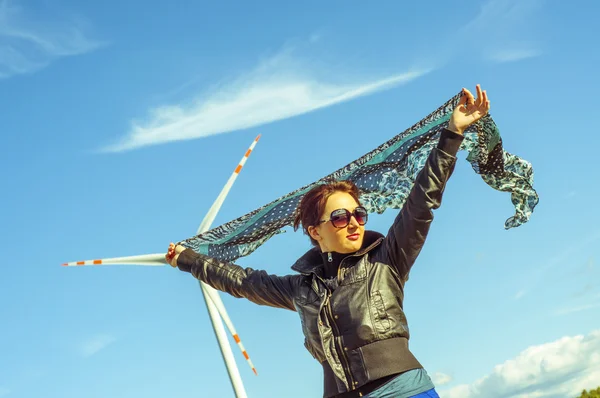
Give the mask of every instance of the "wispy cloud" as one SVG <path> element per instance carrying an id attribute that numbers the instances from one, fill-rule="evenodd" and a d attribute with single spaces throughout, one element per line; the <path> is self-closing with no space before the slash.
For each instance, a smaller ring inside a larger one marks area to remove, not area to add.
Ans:
<path id="1" fill-rule="evenodd" d="M 501 62 L 511 62 L 539 56 L 543 53 L 540 49 L 531 48 L 529 49 L 518 49 L 498 50 L 487 55 L 491 61 Z"/>
<path id="2" fill-rule="evenodd" d="M 121 152 L 164 143 L 195 139 L 259 126 L 304 114 L 389 89 L 416 79 L 433 70 L 432 62 L 423 67 L 405 70 L 400 73 L 370 75 L 345 79 L 340 77 L 356 72 L 340 69 L 324 71 L 313 63 L 305 62 L 302 57 L 293 57 L 289 48 L 285 48 L 280 53 L 261 62 L 253 69 L 196 96 L 187 103 L 166 103 L 148 110 L 146 114 L 131 121 L 130 127 L 125 134 L 100 150 L 107 152 Z M 539 45 L 531 36 L 532 17 L 536 14 L 541 0 L 489 0 L 483 5 L 478 14 L 453 37 L 452 41 L 441 50 L 435 65 L 445 64 L 449 59 L 464 50 L 463 42 L 469 43 L 469 48 L 485 48 L 483 56 L 495 62 L 507 62 L 542 54 Z M 317 32 L 308 39 L 308 45 L 316 45 L 323 39 Z"/>
<path id="3" fill-rule="evenodd" d="M 452 377 L 451 376 L 441 372 L 435 372 L 431 377 L 432 380 L 435 386 L 442 386 L 447 384 L 451 382 L 452 381 Z"/>
<path id="4" fill-rule="evenodd" d="M 470 384 L 464 384 L 440 392 L 441 398 L 520 398 L 527 397 L 548 398 L 577 396 L 583 389 L 596 388 L 600 377 L 600 329 L 585 336 L 581 335 L 565 337 L 550 343 L 530 347 L 523 351 L 515 358 L 496 366 L 491 373 Z"/>
<path id="5" fill-rule="evenodd" d="M 582 305 L 562 308 L 556 311 L 554 315 L 560 316 L 567 315 L 600 307 L 600 302 L 595 303 L 585 304 Z"/>
<path id="6" fill-rule="evenodd" d="M 5 78 L 19 74 L 32 73 L 45 67 L 58 58 L 86 53 L 94 50 L 105 44 L 104 43 L 87 38 L 84 32 L 85 26 L 83 20 L 74 18 L 70 20 L 50 20 L 50 18 L 36 18 L 14 2 L 9 0 L 0 0 L 0 78 Z"/>
<path id="7" fill-rule="evenodd" d="M 580 288 L 571 295 L 572 298 L 580 298 L 585 297 L 594 292 L 598 286 L 598 282 L 594 283 L 589 282 L 582 285 L 584 286 Z"/>
<path id="8" fill-rule="evenodd" d="M 600 230 L 599 230 L 584 238 L 578 239 L 575 243 L 571 245 L 561 252 L 553 256 L 553 260 L 550 261 L 543 267 L 545 272 L 546 271 L 559 265 L 563 265 L 566 260 L 570 259 L 574 255 L 581 252 L 584 248 L 600 239 Z"/>
<path id="9" fill-rule="evenodd" d="M 0 387 L 0 397 L 2 397 L 6 396 L 11 393 L 11 390 L 10 390 L 6 388 Z"/>
<path id="10" fill-rule="evenodd" d="M 127 135 L 117 143 L 104 148 L 105 151 L 117 152 L 169 142 L 195 139 L 258 126 L 304 114 L 391 88 L 411 81 L 429 72 L 429 69 L 415 69 L 379 78 L 349 79 L 339 83 L 340 77 L 349 71 L 336 71 L 323 78 L 323 71 L 312 68 L 297 57 L 292 57 L 289 51 L 282 52 L 260 63 L 254 70 L 239 77 L 231 83 L 223 84 L 202 95 L 189 105 L 164 105 L 151 110 L 145 120 L 132 122 L 131 128 Z"/>
<path id="11" fill-rule="evenodd" d="M 494 62 L 512 62 L 542 55 L 541 45 L 539 41 L 535 39 L 539 18 L 539 11 L 543 0 L 489 0 L 482 5 L 477 16 L 466 25 L 460 32 L 461 37 L 468 39 L 470 44 L 469 48 L 475 48 L 479 43 L 484 50 L 483 56 L 487 59 Z"/>
<path id="12" fill-rule="evenodd" d="M 92 337 L 86 340 L 80 344 L 79 349 L 79 353 L 84 357 L 89 357 L 97 353 L 116 341 L 116 339 L 114 336 L 105 334 L 100 334 Z"/>
<path id="13" fill-rule="evenodd" d="M 523 289 L 519 291 L 515 294 L 514 298 L 515 300 L 519 300 L 521 298 L 526 294 L 526 290 Z"/>
<path id="14" fill-rule="evenodd" d="M 584 289 L 586 294 L 581 294 L 577 296 L 579 299 L 580 303 L 561 307 L 553 313 L 558 316 L 566 315 L 600 307 L 600 293 L 589 295 L 589 293 L 593 292 L 594 285 L 589 285 L 592 289 Z M 584 298 L 586 302 L 582 302 Z"/>
<path id="15" fill-rule="evenodd" d="M 524 276 L 523 279 L 527 282 L 529 291 L 534 289 L 547 275 L 553 275 L 557 273 L 552 271 L 559 267 L 564 269 L 566 264 L 570 266 L 569 276 L 573 276 L 574 274 L 572 269 L 571 258 L 582 252 L 590 245 L 600 240 L 600 230 L 596 230 L 586 236 L 581 236 L 574 240 L 575 242 L 562 251 L 552 254 L 547 261 Z M 581 272 L 586 273 L 594 270 L 592 258 Z"/>

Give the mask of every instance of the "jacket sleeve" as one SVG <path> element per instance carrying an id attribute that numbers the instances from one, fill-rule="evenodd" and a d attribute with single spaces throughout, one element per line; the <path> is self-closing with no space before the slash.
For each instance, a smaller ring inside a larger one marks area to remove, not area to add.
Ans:
<path id="1" fill-rule="evenodd" d="M 178 268 L 182 271 L 189 272 L 197 279 L 220 291 L 227 293 L 237 298 L 245 298 L 257 304 L 296 311 L 293 300 L 295 296 L 295 286 L 300 275 L 277 276 L 268 274 L 264 271 L 245 268 L 204 255 L 197 253 L 190 249 L 186 249 L 179 256 L 177 262 Z"/>
<path id="2" fill-rule="evenodd" d="M 434 217 L 433 210 L 440 207 L 445 185 L 452 174 L 456 163 L 456 155 L 464 137 L 447 129 L 443 128 L 437 148 L 432 150 L 423 168 L 418 175 L 411 191 L 405 203 L 388 232 L 384 242 L 384 246 L 388 255 L 390 264 L 396 269 L 403 280 L 407 279 L 409 272 L 424 244 L 432 221 Z"/>

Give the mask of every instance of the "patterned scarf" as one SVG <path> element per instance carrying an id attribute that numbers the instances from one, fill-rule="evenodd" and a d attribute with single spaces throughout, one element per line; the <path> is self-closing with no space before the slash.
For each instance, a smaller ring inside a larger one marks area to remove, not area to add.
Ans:
<path id="1" fill-rule="evenodd" d="M 400 209 L 408 196 L 416 178 L 433 148 L 437 146 L 441 129 L 447 126 L 450 117 L 460 98 L 460 92 L 419 122 L 363 156 L 331 174 L 279 198 L 243 216 L 199 235 L 183 240 L 180 244 L 197 252 L 225 261 L 232 261 L 250 254 L 276 234 L 281 233 L 286 226 L 292 226 L 298 205 L 304 194 L 316 185 L 330 181 L 349 180 L 357 185 L 361 193 L 360 200 L 370 213 L 383 213 L 387 208 Z M 488 185 L 497 190 L 511 193 L 511 198 L 516 213 L 505 222 L 505 229 L 516 227 L 528 221 L 539 199 L 533 187 L 533 170 L 530 163 L 504 150 L 498 128 L 489 114 L 466 129 L 460 149 L 468 152 L 467 159 L 475 171 Z"/>

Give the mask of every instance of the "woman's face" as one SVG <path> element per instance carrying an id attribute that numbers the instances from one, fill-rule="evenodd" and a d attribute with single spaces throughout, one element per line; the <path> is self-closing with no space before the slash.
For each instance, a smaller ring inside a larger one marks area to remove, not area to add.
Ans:
<path id="1" fill-rule="evenodd" d="M 364 226 L 360 225 L 354 216 L 351 216 L 349 224 L 346 227 L 340 228 L 335 227 L 331 221 L 324 222 L 316 226 L 312 226 L 308 228 L 309 235 L 318 242 L 322 252 L 352 253 L 360 249 L 362 245 L 364 237 Z M 345 192 L 334 192 L 328 199 L 323 214 L 321 214 L 320 220 L 329 220 L 333 211 L 340 209 L 345 209 L 352 213 L 359 205 L 351 195 Z"/>

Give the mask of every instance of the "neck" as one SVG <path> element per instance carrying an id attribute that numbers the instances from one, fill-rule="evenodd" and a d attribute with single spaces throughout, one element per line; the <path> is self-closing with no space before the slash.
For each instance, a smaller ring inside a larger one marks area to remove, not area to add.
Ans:
<path id="1" fill-rule="evenodd" d="M 323 251 L 321 255 L 324 265 L 324 277 L 329 278 L 336 276 L 338 271 L 339 265 L 343 259 L 349 255 L 349 253 L 345 254 L 335 252 L 331 252 Z"/>

